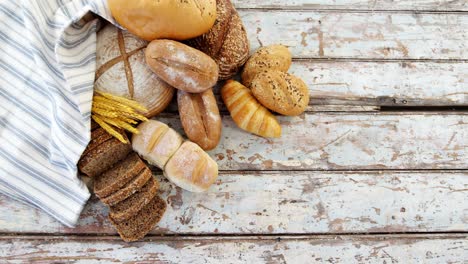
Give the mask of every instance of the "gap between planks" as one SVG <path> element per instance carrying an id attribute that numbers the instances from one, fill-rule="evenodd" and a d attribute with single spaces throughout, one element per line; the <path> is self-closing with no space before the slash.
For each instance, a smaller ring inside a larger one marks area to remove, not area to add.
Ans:
<path id="1" fill-rule="evenodd" d="M 359 14 L 364 13 L 378 13 L 401 14 L 455 14 L 464 15 L 468 14 L 468 11 L 462 10 L 415 10 L 403 9 L 399 10 L 383 9 L 364 9 L 342 8 L 343 9 L 335 8 L 323 8 L 319 9 L 315 8 L 299 7 L 288 6 L 290 7 L 263 7 L 254 8 L 252 7 L 248 8 L 240 7 L 235 10 L 242 11 L 269 12 L 279 12 L 277 11 L 286 12 L 290 12 L 311 11 L 319 13 L 355 13 Z"/>
<path id="2" fill-rule="evenodd" d="M 468 232 L 422 232 L 418 233 L 382 233 L 364 234 L 354 233 L 332 234 L 328 233 L 320 234 L 259 234 L 258 235 L 246 234 L 215 235 L 211 234 L 207 235 L 181 235 L 177 234 L 167 235 L 153 235 L 149 234 L 137 242 L 156 241 L 154 240 L 162 241 L 199 240 L 230 241 L 254 241 L 265 240 L 269 241 L 304 240 L 329 240 L 329 238 L 347 240 L 376 240 L 376 241 L 388 239 L 416 239 L 420 240 L 443 239 L 459 239 L 468 238 Z M 118 235 L 80 234 L 24 234 L 18 235 L 11 233 L 6 234 L 0 233 L 0 241 L 5 240 L 35 240 L 39 239 L 44 240 L 66 240 L 70 241 L 77 240 L 87 240 L 91 241 L 97 238 L 101 241 L 113 241 L 115 240 L 123 242 Z"/>

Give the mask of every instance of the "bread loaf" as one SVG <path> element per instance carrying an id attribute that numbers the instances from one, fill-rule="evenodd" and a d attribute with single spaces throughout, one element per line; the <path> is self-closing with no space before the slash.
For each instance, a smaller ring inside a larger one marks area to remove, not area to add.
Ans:
<path id="1" fill-rule="evenodd" d="M 281 137 L 281 127 L 275 116 L 272 114 L 256 100 L 251 91 L 240 83 L 233 80 L 228 80 L 221 90 L 221 96 L 235 123 L 242 129 L 263 137 Z"/>
<path id="2" fill-rule="evenodd" d="M 170 128 L 165 124 L 154 120 L 150 120 L 142 123 L 136 128 L 141 132 L 138 134 L 134 134 L 132 138 L 132 147 L 139 155 L 151 164 L 163 169 L 169 159 L 177 150 L 183 142 L 183 138 L 174 130 Z"/>
<path id="3" fill-rule="evenodd" d="M 114 138 L 110 138 L 97 146 L 93 148 L 89 151 L 85 151 L 78 162 L 78 167 L 80 171 L 90 177 L 94 177 L 99 175 L 113 166 L 117 162 L 123 159 L 130 153 L 131 149 L 131 145 L 122 143 L 118 139 Z"/>
<path id="4" fill-rule="evenodd" d="M 108 0 L 107 2 L 113 16 L 117 22 L 139 37 L 149 41 L 164 38 L 179 40 L 189 39 L 200 35 L 206 32 L 213 26 L 216 16 L 216 5 L 215 0 L 173 1 L 174 0 L 141 0 L 137 1 L 119 0 Z"/>
<path id="5" fill-rule="evenodd" d="M 121 162 L 118 163 L 95 179 L 94 184 L 94 192 L 98 198 L 102 198 L 110 195 L 116 192 L 130 181 L 142 171 L 146 166 L 136 153 L 132 152 Z"/>
<path id="6" fill-rule="evenodd" d="M 207 190 L 216 179 L 218 175 L 218 167 L 215 161 L 195 143 L 186 140 L 182 145 L 169 160 L 166 165 L 164 170 L 164 174 L 171 182 L 184 189 L 193 192 L 202 192 Z"/>
<path id="7" fill-rule="evenodd" d="M 248 60 L 244 67 L 241 77 L 242 77 L 242 82 L 245 86 L 250 87 L 253 79 L 257 74 L 263 71 L 268 70 L 277 70 L 283 72 L 287 72 L 292 62 L 292 57 L 290 52 L 286 46 L 280 45 L 270 45 L 261 48 L 256 51 Z"/>
<path id="8" fill-rule="evenodd" d="M 109 213 L 109 217 L 113 219 L 117 223 L 124 221 L 135 215 L 154 198 L 158 189 L 159 185 L 157 181 L 152 176 L 145 185 L 137 192 L 131 196 L 115 205 L 110 207 Z"/>
<path id="9" fill-rule="evenodd" d="M 307 108 L 309 101 L 309 92 L 305 83 L 300 79 L 294 75 L 274 70 L 267 70 L 256 75 L 251 84 L 251 91 L 258 101 L 264 106 L 273 111 L 284 115 L 293 116 L 301 114 Z"/>
<path id="10" fill-rule="evenodd" d="M 121 222 L 117 222 L 111 217 L 109 217 L 110 222 L 114 225 L 122 239 L 127 242 L 136 241 L 144 237 L 147 233 L 153 229 L 156 224 L 160 221 L 163 216 L 167 206 L 165 201 L 160 197 L 156 195 L 150 202 L 141 209 L 138 213 L 127 219 Z"/>
<path id="11" fill-rule="evenodd" d="M 125 185 L 117 191 L 106 197 L 100 197 L 101 201 L 106 204 L 111 206 L 116 204 L 126 199 L 132 195 L 140 190 L 153 176 L 151 170 L 147 167 L 146 167 L 138 173 L 135 177 Z"/>
<path id="12" fill-rule="evenodd" d="M 224 80 L 228 79 L 235 75 L 248 58 L 249 52 L 249 43 L 245 29 L 237 12 L 229 0 L 217 0 L 217 17 L 214 25 L 209 32 L 206 33 L 201 36 L 191 40 L 188 43 L 192 46 L 204 52 L 215 60 L 219 67 L 219 79 Z"/>
<path id="13" fill-rule="evenodd" d="M 170 40 L 154 40 L 147 46 L 146 53 L 146 61 L 152 70 L 162 79 L 174 87 L 181 90 L 194 93 L 202 92 L 212 87 L 216 84 L 218 77 L 218 67 L 215 61 L 202 52 L 184 44 Z"/>
<path id="14" fill-rule="evenodd" d="M 135 100 L 147 108 L 148 112 L 143 114 L 147 117 L 152 117 L 158 114 L 164 110 L 170 102 L 174 94 L 174 88 L 173 88 L 154 74 L 145 62 L 144 50 L 147 45 L 147 42 L 136 37 L 126 31 L 123 31 L 111 25 L 106 25 L 97 35 L 96 66 L 97 68 L 94 88 L 99 91 L 105 92 Z"/>
<path id="15" fill-rule="evenodd" d="M 218 169 L 217 165 L 203 149 L 193 142 L 187 141 L 180 145 L 181 141 L 179 141 L 180 136 L 176 137 L 167 134 L 172 133 L 177 133 L 172 129 L 168 128 L 167 125 L 155 120 L 148 120 L 137 127 L 141 133 L 133 136 L 133 147 L 138 153 L 143 153 L 142 157 L 150 162 L 157 161 L 159 167 L 163 169 L 165 176 L 172 182 L 178 186 L 189 191 L 198 192 L 206 190 L 214 181 L 218 174 Z M 153 148 L 160 148 L 159 152 L 154 150 L 147 152 Z"/>
<path id="16" fill-rule="evenodd" d="M 221 133 L 221 118 L 215 97 L 211 88 L 201 93 L 195 94 L 189 93 L 179 90 L 177 95 L 179 112 L 182 125 L 187 136 L 190 140 L 198 144 L 203 150 L 210 150 L 216 147 L 220 139 Z"/>

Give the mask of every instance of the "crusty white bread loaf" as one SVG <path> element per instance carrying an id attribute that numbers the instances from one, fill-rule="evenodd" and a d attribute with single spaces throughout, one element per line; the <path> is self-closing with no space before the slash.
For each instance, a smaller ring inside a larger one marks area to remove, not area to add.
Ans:
<path id="1" fill-rule="evenodd" d="M 152 0 L 107 0 L 109 7 L 114 18 L 122 25 L 137 36 L 150 41 L 156 39 L 166 38 L 180 40 L 192 38 L 200 35 L 208 31 L 214 24 L 216 17 L 216 0 L 198 0 L 188 1 L 160 0 L 156 1 Z"/>
<path id="2" fill-rule="evenodd" d="M 207 190 L 211 186 L 218 176 L 218 165 L 213 159 L 196 144 L 187 140 L 182 145 L 171 158 L 170 158 L 165 167 L 164 172 L 165 177 L 178 186 L 186 190 L 193 192 L 202 192 Z"/>
<path id="3" fill-rule="evenodd" d="M 132 147 L 139 155 L 151 164 L 163 169 L 169 159 L 183 143 L 183 138 L 174 130 L 161 122 L 153 120 L 141 123 L 137 128 L 140 133 L 138 134 L 133 134 L 132 139 Z"/>
<path id="4" fill-rule="evenodd" d="M 185 132 L 188 138 L 199 145 L 203 150 L 210 150 L 216 147 L 220 139 L 222 127 L 221 118 L 215 97 L 211 88 L 201 93 L 189 93 L 179 90 L 177 96 L 180 119 Z"/>
<path id="5" fill-rule="evenodd" d="M 99 31 L 97 35 L 96 62 L 96 71 L 94 88 L 99 91 L 105 92 L 137 101 L 148 109 L 148 112 L 144 113 L 146 117 L 152 117 L 163 111 L 169 104 L 174 94 L 175 89 L 154 74 L 145 61 L 145 49 L 148 43 L 126 31 L 123 31 L 110 24 Z"/>

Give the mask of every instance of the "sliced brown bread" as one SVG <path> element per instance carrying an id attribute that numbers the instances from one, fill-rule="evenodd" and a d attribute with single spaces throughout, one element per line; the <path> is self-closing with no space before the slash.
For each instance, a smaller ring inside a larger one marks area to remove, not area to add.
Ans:
<path id="1" fill-rule="evenodd" d="M 137 192 L 114 206 L 111 205 L 109 215 L 115 222 L 119 223 L 123 221 L 128 219 L 136 214 L 153 199 L 157 192 L 159 185 L 157 181 L 152 177 L 151 177 L 145 185 Z"/>
<path id="2" fill-rule="evenodd" d="M 97 128 L 91 132 L 91 139 L 86 148 L 82 154 L 82 157 L 88 154 L 89 152 L 97 147 L 104 142 L 112 138 L 112 136 L 103 129 L 101 128 Z"/>
<path id="3" fill-rule="evenodd" d="M 144 163 L 135 152 L 131 152 L 129 155 L 120 162 L 116 163 L 115 165 L 105 172 L 99 176 L 95 177 L 94 186 L 94 192 L 98 198 L 102 198 L 110 195 L 116 192 L 125 185 L 129 182 L 143 170 L 146 166 Z"/>
<path id="4" fill-rule="evenodd" d="M 151 170 L 146 166 L 141 172 L 130 181 L 123 187 L 116 192 L 108 196 L 101 199 L 102 202 L 110 206 L 113 206 L 129 197 L 143 187 L 147 183 L 149 179 L 153 177 Z"/>
<path id="5" fill-rule="evenodd" d="M 130 218 L 122 222 L 118 223 L 109 217 L 110 222 L 114 225 L 122 239 L 127 242 L 137 241 L 145 236 L 148 232 L 152 230 L 155 225 L 160 221 L 165 211 L 167 206 L 165 201 L 157 195 L 153 199 L 136 214 Z"/>
<path id="6" fill-rule="evenodd" d="M 131 144 L 125 144 L 121 142 L 115 138 L 111 138 L 91 150 L 81 157 L 78 163 L 78 167 L 82 173 L 92 177 L 99 175 L 106 171 L 117 162 L 123 159 L 129 154 L 132 149 Z M 128 140 L 125 135 L 126 140 Z"/>

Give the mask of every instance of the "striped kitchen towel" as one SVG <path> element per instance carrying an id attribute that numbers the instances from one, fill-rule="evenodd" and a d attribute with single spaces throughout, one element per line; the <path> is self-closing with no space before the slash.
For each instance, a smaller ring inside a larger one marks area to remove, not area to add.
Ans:
<path id="1" fill-rule="evenodd" d="M 82 18 L 91 12 L 113 22 L 106 6 L 106 0 L 0 0 L 1 23 L 0 30 L 0 192 L 12 198 L 43 210 L 64 224 L 71 227 L 75 225 L 84 205 L 90 196 L 88 189 L 77 177 L 77 163 L 90 138 L 90 120 L 95 68 L 96 32 L 100 20 L 92 19 L 88 23 Z"/>

